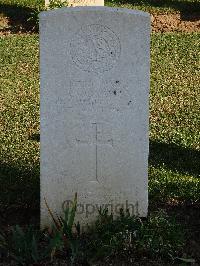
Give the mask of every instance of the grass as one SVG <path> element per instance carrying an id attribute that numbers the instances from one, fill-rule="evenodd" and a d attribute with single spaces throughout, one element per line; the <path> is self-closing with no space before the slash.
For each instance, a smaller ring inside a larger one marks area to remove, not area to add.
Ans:
<path id="1" fill-rule="evenodd" d="M 199 0 L 187 0 L 185 1 L 179 0 L 131 0 L 106 0 L 105 4 L 109 6 L 116 7 L 123 7 L 131 9 L 137 9 L 152 13 L 153 14 L 161 14 L 178 13 L 176 12 L 185 13 L 196 12 L 200 12 L 200 5 Z"/>
<path id="2" fill-rule="evenodd" d="M 150 198 L 165 202 L 171 200 L 199 202 L 200 198 L 200 181 L 199 177 L 200 171 L 199 122 L 200 118 L 198 110 L 199 102 L 198 91 L 199 85 L 198 72 L 199 34 L 153 34 L 151 48 L 151 82 L 150 105 L 150 163 L 149 174 Z M 2 113 L 1 120 L 1 175 L 0 179 L 1 187 L 0 206 L 27 207 L 38 209 L 39 199 L 39 84 L 38 61 L 38 35 L 27 35 L 25 36 L 9 36 L 1 39 L 1 88 L 1 109 Z"/>
<path id="3" fill-rule="evenodd" d="M 0 42 L 1 52 L 1 101 L 1 137 L 1 195 L 0 206 L 15 206 L 38 205 L 39 199 L 39 143 L 37 139 L 37 134 L 39 134 L 39 84 L 38 61 L 38 36 L 30 36 L 1 38 Z"/>
<path id="4" fill-rule="evenodd" d="M 141 256 L 144 261 L 148 261 L 148 266 L 150 260 L 158 262 L 173 262 L 177 260 L 182 251 L 184 240 L 184 234 L 180 225 L 163 211 L 151 213 L 149 217 L 143 221 L 140 218 L 131 216 L 128 212 L 121 210 L 119 216 L 114 218 L 111 214 L 110 216 L 106 210 L 102 210 L 94 223 L 87 228 L 87 232 L 82 232 L 79 225 L 74 225 L 74 220 L 76 212 L 76 196 L 75 196 L 73 208 L 63 210 L 63 215 L 58 218 L 48 209 L 54 222 L 54 225 L 51 230 L 40 231 L 31 225 L 24 228 L 17 226 L 12 227 L 10 231 L 4 232 L 0 231 L 0 252 L 4 262 L 12 259 L 19 265 L 44 265 L 43 263 L 51 260 L 51 266 L 59 254 L 59 262 L 63 261 L 65 264 L 69 265 L 92 265 L 97 262 L 101 261 L 101 265 L 107 265 L 114 260 L 126 262 L 126 265 L 132 265 L 133 261 L 141 261 Z"/>
<path id="5" fill-rule="evenodd" d="M 169 34 L 161 35 L 161 34 L 152 39 L 151 70 L 151 85 L 152 89 L 151 98 L 151 133 L 150 137 L 155 140 L 168 143 L 174 143 L 185 148 L 196 149 L 200 150 L 200 145 L 199 141 L 200 133 L 197 129 L 199 128 L 199 114 L 197 111 L 200 103 L 199 92 L 200 83 L 199 76 L 199 59 L 200 53 L 199 46 L 199 34 L 193 34 L 189 35 L 185 34 Z"/>
<path id="6" fill-rule="evenodd" d="M 174 13 L 179 12 L 188 14 L 192 12 L 199 13 L 200 11 L 200 4 L 199 0 L 142 0 L 105 0 L 105 5 L 115 7 L 124 7 L 134 9 L 138 9 L 152 13 Z M 26 17 L 28 15 L 34 10 L 40 8 L 44 6 L 44 0 L 1 0 L 0 7 L 0 14 L 2 13 L 9 16 L 16 18 L 16 16 L 21 19 Z"/>
<path id="7" fill-rule="evenodd" d="M 39 6 L 43 6 L 45 2 L 44 0 L 1 0 L 1 6 L 4 6 L 6 10 L 8 6 L 12 7 L 25 8 L 30 8 L 34 9 L 38 7 Z"/>
<path id="8" fill-rule="evenodd" d="M 183 200 L 198 201 L 200 198 L 200 182 L 199 178 L 200 172 L 200 145 L 199 141 L 200 137 L 200 116 L 198 109 L 200 102 L 199 92 L 200 82 L 198 75 L 199 67 L 199 57 L 200 53 L 199 46 L 199 34 L 158 34 L 153 36 L 152 40 L 151 59 L 151 74 L 150 117 L 150 165 L 151 165 L 149 173 L 150 179 L 150 193 L 160 201 L 172 198 Z"/>
<path id="9" fill-rule="evenodd" d="M 151 80 L 150 103 L 150 145 L 149 168 L 149 188 L 150 210 L 165 206 L 190 206 L 190 210 L 196 206 L 194 217 L 198 217 L 200 201 L 200 115 L 199 111 L 200 101 L 199 93 L 200 81 L 198 76 L 200 52 L 199 45 L 200 34 L 164 33 L 166 34 L 152 34 L 151 43 Z M 0 75 L 0 109 L 1 113 L 0 124 L 0 215 L 0 224 L 27 224 L 31 222 L 38 223 L 39 217 L 39 119 L 39 42 L 37 34 L 25 35 L 12 35 L 0 38 L 0 52 L 1 56 L 0 63 L 1 70 Z M 122 2 L 112 1 L 105 3 L 108 5 L 142 9 L 152 12 L 174 12 L 178 11 L 185 12 L 186 8 L 191 7 L 190 12 L 200 6 L 198 1 L 176 1 L 170 0 L 156 1 L 152 0 L 146 1 L 138 1 L 131 2 Z M 22 0 L 1 0 L 0 6 L 2 14 L 14 19 L 18 18 L 25 21 L 32 11 L 44 4 L 39 0 Z M 94 248 L 97 248 L 96 257 L 99 251 L 104 253 L 104 246 L 109 246 L 106 241 L 115 240 L 119 235 L 117 231 L 110 235 L 111 239 L 107 239 L 106 230 L 100 228 L 106 239 L 101 239 L 102 243 L 101 250 L 99 248 L 99 236 L 92 235 Z M 196 239 L 200 234 L 199 230 L 192 227 L 193 232 L 188 238 Z M 193 213 L 187 223 L 193 222 Z M 118 243 L 112 242 L 114 251 Z M 180 215 L 185 219 L 184 212 Z M 156 224 L 155 218 L 152 227 Z M 162 220 L 162 215 L 157 218 Z M 170 250 L 166 247 L 166 253 Z M 151 211 L 149 221 L 151 221 Z M 194 220 L 194 224 L 199 222 Z"/>
<path id="10" fill-rule="evenodd" d="M 15 33 L 38 32 L 39 27 L 38 26 L 38 14 L 45 8 L 44 4 L 44 0 L 0 0 L 0 33 L 9 33 L 7 32 Z M 137 9 L 141 10 L 146 11 L 152 14 L 174 14 L 179 13 L 182 21 L 190 22 L 194 21 L 195 25 L 200 16 L 200 4 L 199 0 L 105 0 L 105 5 L 113 7 L 122 7 L 132 9 Z M 174 23 L 173 19 L 178 20 L 178 16 L 172 16 L 171 21 L 172 25 Z M 165 17 L 160 20 L 166 21 L 168 25 L 170 21 Z M 52 7 L 59 6 L 53 2 Z"/>

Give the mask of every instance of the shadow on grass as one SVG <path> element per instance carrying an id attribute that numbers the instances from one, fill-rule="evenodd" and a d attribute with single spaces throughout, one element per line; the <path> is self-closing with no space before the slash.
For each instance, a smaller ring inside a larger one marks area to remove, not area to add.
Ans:
<path id="1" fill-rule="evenodd" d="M 0 224 L 16 224 L 14 223 L 23 224 L 32 223 L 39 224 L 39 209 L 40 211 L 39 202 L 40 195 L 39 183 L 40 177 L 39 168 L 39 164 L 32 167 L 29 166 L 0 163 L 0 185 L 1 183 L 0 192 Z M 197 177 L 200 175 L 200 152 L 196 150 L 188 149 L 180 147 L 174 144 L 167 144 L 154 141 L 150 141 L 150 148 L 149 165 L 156 167 L 164 165 L 168 168 L 179 173 L 188 174 Z M 39 141 L 39 133 L 32 136 L 32 140 Z"/>
<path id="2" fill-rule="evenodd" d="M 192 2 L 181 0 L 113 0 L 112 3 L 121 4 L 128 4 L 138 6 L 160 8 L 171 8 L 177 11 L 179 11 L 181 12 L 181 16 L 183 20 L 190 20 L 191 18 L 190 14 L 193 13 L 195 14 L 192 17 L 194 21 L 194 19 L 196 20 L 200 19 L 200 1 Z"/>
<path id="3" fill-rule="evenodd" d="M 179 173 L 192 175 L 196 177 L 200 177 L 200 151 L 184 148 L 174 144 L 170 144 L 162 143 L 154 141 L 150 141 L 150 143 L 149 164 L 155 167 L 161 166 L 164 165 L 171 170 L 179 172 Z"/>
<path id="4" fill-rule="evenodd" d="M 26 224 L 30 222 L 38 223 L 39 221 L 39 173 L 39 165 L 33 167 L 33 168 L 14 165 L 2 163 L 0 163 L 0 182 L 1 186 L 0 191 L 0 213 L 1 219 L 0 226 L 1 222 L 5 224 L 15 224 L 17 220 L 17 224 Z"/>
<path id="5" fill-rule="evenodd" d="M 16 5 L 12 5 L 0 4 L 0 12 L 1 16 L 8 17 L 8 26 L 10 30 L 12 33 L 23 32 L 32 31 L 34 30 L 34 26 L 33 22 L 29 21 L 29 18 L 32 16 L 30 15 L 36 11 L 34 8 L 25 7 Z"/>
<path id="6" fill-rule="evenodd" d="M 38 142 L 40 142 L 40 134 L 38 133 L 34 133 L 36 134 L 32 134 L 29 138 L 31 140 Z"/>

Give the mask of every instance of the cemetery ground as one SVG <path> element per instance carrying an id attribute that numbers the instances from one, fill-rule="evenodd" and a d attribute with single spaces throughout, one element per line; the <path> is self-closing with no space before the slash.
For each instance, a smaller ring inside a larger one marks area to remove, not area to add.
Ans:
<path id="1" fill-rule="evenodd" d="M 9 265 L 9 259 L 3 247 L 7 249 L 12 256 L 11 261 L 19 261 L 25 265 L 38 261 L 35 265 L 63 265 L 70 260 L 70 256 L 79 265 L 200 265 L 200 132 L 200 116 L 199 112 L 200 100 L 199 60 L 200 56 L 199 44 L 200 36 L 198 32 L 200 5 L 198 1 L 157 1 L 153 0 L 139 1 L 107 2 L 106 5 L 142 9 L 150 12 L 153 17 L 152 22 L 154 31 L 151 36 L 151 79 L 150 102 L 150 143 L 149 166 L 149 218 L 140 220 L 122 214 L 115 222 L 104 213 L 100 215 L 95 227 L 90 230 L 90 235 L 75 236 L 62 250 L 63 240 L 57 233 L 39 235 L 39 252 L 45 250 L 48 242 L 53 247 L 46 258 L 42 260 L 42 255 L 37 254 L 36 244 L 33 240 L 32 230 L 29 226 L 31 223 L 38 234 L 39 222 L 39 147 L 40 140 L 39 126 L 39 42 L 38 33 L 33 30 L 33 22 L 27 20 L 38 6 L 42 5 L 41 1 L 1 0 L 0 4 L 1 28 L 2 32 L 0 41 L 1 67 L 1 85 L 0 102 L 1 118 L 0 123 L 1 135 L 0 206 L 0 261 L 1 265 Z M 16 239 L 12 238 L 11 228 L 18 225 L 25 231 L 25 236 L 15 227 Z M 176 21 L 177 17 L 182 18 L 174 28 L 174 23 L 166 24 L 167 20 L 171 21 L 172 16 Z M 165 23 L 158 24 L 154 21 L 161 16 L 165 19 Z M 51 254 L 54 262 L 49 262 Z"/>
<path id="2" fill-rule="evenodd" d="M 152 27 L 152 32 L 166 32 L 170 31 L 181 32 L 189 32 L 200 31 L 200 21 L 199 23 L 200 15 L 200 7 L 199 0 L 153 0 L 106 0 L 105 3 L 106 6 L 117 7 L 124 7 L 132 9 L 138 9 L 149 12 L 151 13 Z M 0 35 L 6 35 L 12 33 L 26 33 L 32 30 L 39 10 L 44 10 L 44 4 L 43 0 L 0 0 Z M 56 1 L 59 3 L 59 0 Z M 30 20 L 29 18 L 33 18 Z"/>

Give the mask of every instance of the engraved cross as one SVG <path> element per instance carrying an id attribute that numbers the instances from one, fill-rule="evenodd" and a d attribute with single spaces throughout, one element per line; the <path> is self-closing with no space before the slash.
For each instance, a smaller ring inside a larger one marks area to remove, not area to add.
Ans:
<path id="1" fill-rule="evenodd" d="M 96 175 L 96 179 L 98 182 L 98 146 L 107 145 L 113 147 L 113 141 L 112 134 L 110 128 L 110 127 L 108 124 L 96 122 L 94 122 L 90 125 L 92 125 L 92 135 L 83 134 L 77 138 L 76 139 L 76 143 L 80 145 L 91 145 L 89 144 L 95 145 L 95 153 Z M 85 130 L 87 130 L 86 127 Z M 90 127 L 89 131 L 91 129 Z"/>

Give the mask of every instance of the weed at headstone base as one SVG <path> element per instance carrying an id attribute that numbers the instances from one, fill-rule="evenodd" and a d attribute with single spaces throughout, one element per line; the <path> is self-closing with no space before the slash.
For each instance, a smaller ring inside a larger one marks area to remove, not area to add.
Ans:
<path id="1" fill-rule="evenodd" d="M 71 207 L 62 205 L 63 216 L 54 215 L 47 203 L 46 199 L 45 198 L 45 203 L 47 207 L 49 213 L 51 217 L 53 222 L 53 226 L 51 231 L 50 234 L 51 238 L 50 242 L 52 247 L 52 251 L 51 255 L 52 259 L 56 252 L 56 250 L 62 250 L 64 247 L 64 250 L 69 252 L 72 264 L 73 264 L 78 254 L 79 250 L 79 245 L 78 238 L 80 235 L 80 227 L 79 223 L 76 224 L 74 223 L 75 219 L 75 215 L 77 208 L 77 193 L 76 193 Z"/>

